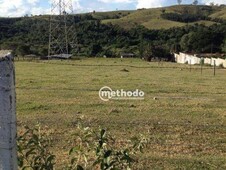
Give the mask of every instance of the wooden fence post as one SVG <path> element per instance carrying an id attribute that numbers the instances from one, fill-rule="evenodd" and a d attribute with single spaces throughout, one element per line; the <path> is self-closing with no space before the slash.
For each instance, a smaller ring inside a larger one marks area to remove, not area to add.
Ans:
<path id="1" fill-rule="evenodd" d="M 13 58 L 10 52 L 2 51 L 0 51 L 0 169 L 3 170 L 17 170 L 17 160 L 16 139 L 16 105 L 15 84 L 15 73 L 14 69 Z"/>

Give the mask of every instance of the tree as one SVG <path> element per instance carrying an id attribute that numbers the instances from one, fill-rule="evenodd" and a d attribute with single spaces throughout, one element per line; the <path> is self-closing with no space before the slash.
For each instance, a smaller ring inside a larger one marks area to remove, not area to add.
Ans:
<path id="1" fill-rule="evenodd" d="M 166 11 L 167 10 L 163 8 L 161 11 L 163 15 Z"/>
<path id="2" fill-rule="evenodd" d="M 181 6 L 182 0 L 177 0 L 179 6 L 180 4 Z"/>
<path id="3" fill-rule="evenodd" d="M 225 39 L 222 47 L 222 50 L 225 54 L 226 52 L 226 39 Z"/>
<path id="4" fill-rule="evenodd" d="M 213 6 L 211 7 L 215 6 L 214 2 L 212 2 L 211 1 L 210 6 Z"/>
<path id="5" fill-rule="evenodd" d="M 100 52 L 102 51 L 102 46 L 99 44 L 92 44 L 89 49 L 89 57 L 91 57 L 95 56 Z"/>
<path id="6" fill-rule="evenodd" d="M 144 56 L 144 41 L 143 34 L 141 34 L 140 37 L 139 51 L 140 58 L 143 58 Z"/>
<path id="7" fill-rule="evenodd" d="M 198 5 L 198 0 L 194 0 L 193 5 Z"/>
<path id="8" fill-rule="evenodd" d="M 153 57 L 154 59 L 152 48 L 153 50 L 153 45 L 149 44 L 145 47 L 145 49 L 143 55 L 145 60 L 150 62 L 152 59 Z"/>
<path id="9" fill-rule="evenodd" d="M 24 57 L 24 55 L 26 55 L 30 53 L 30 46 L 26 45 L 19 45 L 16 50 L 16 54 Z"/>
<path id="10" fill-rule="evenodd" d="M 169 61 L 171 60 L 171 56 L 169 52 L 169 51 L 166 46 L 161 45 L 157 45 L 149 44 L 145 47 L 144 58 L 145 60 L 150 62 L 151 61 L 153 60 L 151 59 L 156 59 L 154 60 L 158 59 L 160 61 L 163 59 Z"/>
<path id="11" fill-rule="evenodd" d="M 191 51 L 191 45 L 190 40 L 194 33 L 192 32 L 189 33 L 182 36 L 184 37 L 181 38 L 180 45 L 182 50 L 186 52 Z"/>
<path id="12" fill-rule="evenodd" d="M 43 48 L 45 47 L 41 48 L 40 48 L 38 52 L 39 55 L 43 57 L 48 55 L 48 48 Z"/>

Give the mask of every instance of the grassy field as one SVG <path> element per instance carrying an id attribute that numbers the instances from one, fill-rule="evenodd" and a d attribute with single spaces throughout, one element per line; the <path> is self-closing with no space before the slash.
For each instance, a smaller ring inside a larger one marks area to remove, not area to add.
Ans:
<path id="1" fill-rule="evenodd" d="M 52 61 L 28 62 L 22 61 L 16 62 L 16 72 L 17 108 L 19 131 L 23 125 L 34 126 L 38 121 L 53 139 L 53 151 L 57 156 L 57 170 L 63 165 L 69 150 L 73 146 L 73 141 L 71 135 L 78 122 L 78 117 L 83 117 L 83 124 L 97 130 L 99 126 L 106 129 L 119 140 L 127 141 L 129 138 L 140 133 L 146 134 L 150 137 L 151 141 L 144 153 L 139 156 L 139 162 L 133 169 L 226 169 L 226 96 L 225 85 L 226 69 L 217 69 L 215 78 L 213 75 L 213 71 L 211 67 L 205 67 L 201 76 L 200 66 L 192 66 L 191 73 L 188 65 L 182 65 L 174 63 L 150 63 L 137 59 L 85 59 L 73 61 Z M 141 101 L 128 100 L 122 101 L 113 101 L 105 102 L 101 100 L 98 95 L 98 90 L 104 86 L 108 86 L 114 89 L 135 90 L 137 88 L 145 92 L 145 99 Z M 124 69 L 128 70 L 126 73 Z"/>

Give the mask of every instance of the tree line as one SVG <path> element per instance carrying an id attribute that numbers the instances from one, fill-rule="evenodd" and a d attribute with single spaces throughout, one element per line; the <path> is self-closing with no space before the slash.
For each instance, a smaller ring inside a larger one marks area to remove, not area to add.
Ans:
<path id="1" fill-rule="evenodd" d="M 143 26 L 139 25 L 129 30 L 124 29 L 117 25 L 107 24 L 102 24 L 100 20 L 93 18 L 89 13 L 80 17 L 75 17 L 75 30 L 77 38 L 77 45 L 76 50 L 72 48 L 69 48 L 75 56 L 100 57 L 106 56 L 109 57 L 119 57 L 121 53 L 134 53 L 137 57 L 146 58 L 147 60 L 151 60 L 155 58 L 170 60 L 170 53 L 181 51 L 199 53 L 221 53 L 226 52 L 226 22 L 217 23 L 209 27 L 204 25 L 197 24 L 168 29 L 154 30 L 149 30 Z M 41 17 L 11 18 L 0 18 L 0 49 L 11 49 L 15 51 L 17 55 L 22 55 L 34 54 L 38 56 L 48 56 L 49 25 L 48 16 L 43 16 Z"/>

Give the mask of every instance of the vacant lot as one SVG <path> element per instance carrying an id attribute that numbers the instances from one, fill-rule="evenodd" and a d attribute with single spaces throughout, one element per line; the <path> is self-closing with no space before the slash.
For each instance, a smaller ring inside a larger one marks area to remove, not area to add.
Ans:
<path id="1" fill-rule="evenodd" d="M 189 65 L 180 65 L 173 63 L 148 63 L 138 59 L 97 59 L 99 58 L 70 61 L 16 62 L 17 100 L 17 109 L 19 129 L 24 125 L 34 126 L 38 121 L 53 139 L 53 151 L 58 157 L 57 162 L 58 168 L 65 161 L 68 151 L 73 143 L 71 135 L 78 122 L 78 117 L 83 117 L 83 123 L 95 129 L 99 127 L 106 128 L 119 140 L 126 141 L 131 137 L 140 133 L 150 136 L 151 142 L 139 159 L 139 163 L 135 169 L 226 169 L 226 70 L 222 69 L 217 69 L 215 78 L 213 75 L 213 71 L 211 67 L 204 68 L 202 75 L 199 66 L 193 66 L 190 73 Z M 99 89 L 104 86 L 108 86 L 115 90 L 117 89 L 132 90 L 139 89 L 145 91 L 145 100 L 141 101 L 113 101 L 105 102 L 100 100 L 98 94 Z"/>

